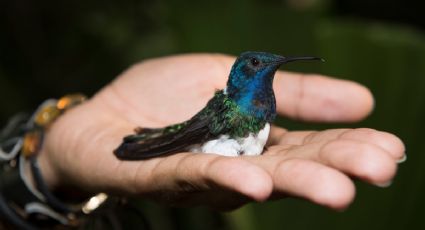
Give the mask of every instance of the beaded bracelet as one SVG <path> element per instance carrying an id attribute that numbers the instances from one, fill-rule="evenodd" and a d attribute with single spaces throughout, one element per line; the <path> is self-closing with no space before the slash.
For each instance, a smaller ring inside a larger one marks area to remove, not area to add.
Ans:
<path id="1" fill-rule="evenodd" d="M 103 204 L 110 200 L 106 194 L 102 193 L 92 197 L 85 203 L 77 205 L 66 204 L 59 199 L 49 190 L 42 177 L 37 161 L 37 157 L 42 145 L 45 132 L 56 119 L 67 110 L 85 101 L 86 97 L 80 94 L 74 94 L 65 96 L 58 100 L 50 99 L 41 104 L 34 114 L 30 117 L 20 114 L 11 119 L 8 126 L 1 131 L 0 138 L 0 210 L 4 217 L 13 224 L 23 229 L 35 229 L 34 226 L 38 226 L 48 223 L 50 224 L 55 223 L 66 226 L 78 226 L 80 217 L 91 213 Z"/>

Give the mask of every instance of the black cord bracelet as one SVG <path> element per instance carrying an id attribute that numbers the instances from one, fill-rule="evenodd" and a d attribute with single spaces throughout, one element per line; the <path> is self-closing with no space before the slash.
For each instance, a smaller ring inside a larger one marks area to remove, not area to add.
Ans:
<path id="1" fill-rule="evenodd" d="M 41 226 L 47 224 L 72 226 L 79 222 L 74 221 L 76 214 L 81 212 L 82 204 L 75 208 L 62 202 L 50 192 L 46 184 L 43 179 L 37 163 L 37 156 L 43 142 L 44 132 L 55 119 L 66 110 L 84 101 L 84 97 L 80 95 L 70 95 L 57 100 L 48 100 L 41 105 L 31 117 L 21 114 L 13 117 L 5 128 L 0 131 L 0 192 L 1 196 L 0 211 L 3 217 L 9 220 L 10 223 L 22 229 L 37 229 L 33 226 Z"/>
<path id="2" fill-rule="evenodd" d="M 49 100 L 43 103 L 32 116 L 20 114 L 12 118 L 4 129 L 0 131 L 0 219 L 6 220 L 12 225 L 19 229 L 30 230 L 60 228 L 58 229 L 78 228 L 97 221 L 108 221 L 109 223 L 105 225 L 117 229 L 122 229 L 123 224 L 119 220 L 118 216 L 124 216 L 129 213 L 124 214 L 126 209 L 136 215 L 141 222 L 137 229 L 150 229 L 149 223 L 142 213 L 124 199 L 118 198 L 111 198 L 104 193 L 100 193 L 90 198 L 87 202 L 76 205 L 70 205 L 63 202 L 51 192 L 43 178 L 37 159 L 43 142 L 45 132 L 53 121 L 66 110 L 83 101 L 84 97 L 80 95 L 70 95 L 57 100 Z"/>
<path id="3" fill-rule="evenodd" d="M 33 176 L 36 188 L 43 194 L 46 199 L 46 203 L 54 209 L 66 215 L 67 215 L 76 210 L 70 210 L 69 206 L 60 201 L 49 189 L 44 181 L 39 168 L 37 161 L 36 156 L 31 156 L 29 160 L 30 160 L 31 171 Z"/>

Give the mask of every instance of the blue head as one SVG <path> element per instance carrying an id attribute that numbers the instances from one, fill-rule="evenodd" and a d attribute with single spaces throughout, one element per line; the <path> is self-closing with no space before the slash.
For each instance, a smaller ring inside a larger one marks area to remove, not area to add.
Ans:
<path id="1" fill-rule="evenodd" d="M 268 121 L 272 121 L 276 117 L 275 99 L 272 84 L 275 73 L 282 64 L 293 61 L 302 60 L 320 60 L 319 58 L 313 57 L 285 57 L 278 55 L 262 52 L 243 52 L 237 59 L 232 67 L 227 84 L 226 92 L 230 98 L 236 102 L 244 113 L 247 113 Z"/>

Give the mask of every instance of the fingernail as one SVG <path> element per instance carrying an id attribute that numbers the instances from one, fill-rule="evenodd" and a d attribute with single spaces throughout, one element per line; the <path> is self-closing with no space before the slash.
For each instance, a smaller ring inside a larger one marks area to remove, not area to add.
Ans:
<path id="1" fill-rule="evenodd" d="M 382 188 L 386 188 L 392 185 L 392 181 L 391 180 L 383 183 L 375 183 L 375 185 Z"/>
<path id="2" fill-rule="evenodd" d="M 405 162 L 407 159 L 407 155 L 405 154 L 404 153 L 403 157 L 398 160 L 397 161 L 398 164 Z"/>

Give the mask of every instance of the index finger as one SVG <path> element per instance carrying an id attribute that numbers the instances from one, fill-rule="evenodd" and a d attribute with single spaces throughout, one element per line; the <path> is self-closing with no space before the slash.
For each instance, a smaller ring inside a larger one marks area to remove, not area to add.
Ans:
<path id="1" fill-rule="evenodd" d="M 360 120 L 366 117 L 372 111 L 374 103 L 373 97 L 370 91 L 365 87 L 352 81 L 335 79 L 324 76 L 312 74 L 301 74 L 278 71 L 275 76 L 274 84 L 274 88 L 276 99 L 278 113 L 293 118 L 307 121 L 326 122 L 351 122 Z"/>

